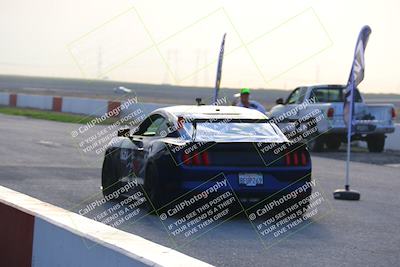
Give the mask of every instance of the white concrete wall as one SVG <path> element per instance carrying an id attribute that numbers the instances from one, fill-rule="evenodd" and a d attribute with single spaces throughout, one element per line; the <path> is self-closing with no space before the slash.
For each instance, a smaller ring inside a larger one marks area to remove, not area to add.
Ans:
<path id="1" fill-rule="evenodd" d="M 32 261 L 32 266 L 60 266 L 58 267 L 69 266 L 87 266 L 106 267 L 113 266 L 117 267 L 130 266 L 134 267 L 139 266 L 149 266 L 142 262 L 134 260 L 126 255 L 123 255 L 115 250 L 112 250 L 100 244 L 96 244 L 92 241 L 88 240 L 84 240 L 81 236 L 74 234 L 42 219 L 36 217 L 34 228 L 34 235 Z"/>
<path id="2" fill-rule="evenodd" d="M 400 150 L 400 123 L 398 123 L 394 125 L 396 125 L 396 129 L 394 133 L 390 134 L 387 135 L 385 146 L 385 149 L 398 150 Z"/>
<path id="3" fill-rule="evenodd" d="M 400 150 L 400 124 L 398 123 L 395 124 L 396 127 L 395 132 L 386 135 L 387 137 L 385 141 L 385 150 Z M 358 144 L 359 147 L 367 148 L 367 143 L 364 141 L 360 141 Z"/>
<path id="4" fill-rule="evenodd" d="M 67 97 L 63 97 L 62 110 L 62 112 L 64 112 L 82 114 L 96 116 L 101 116 L 108 112 L 108 100 L 100 99 L 89 99 L 85 98 Z"/>
<path id="5" fill-rule="evenodd" d="M 72 97 L 62 97 L 62 112 L 72 113 L 96 116 L 101 116 L 105 114 L 108 110 L 108 100 L 104 99 L 96 99 Z M 17 94 L 17 107 L 34 108 L 48 110 L 52 110 L 53 100 L 53 96 L 32 95 L 24 94 Z M 132 105 L 127 109 L 122 110 L 121 116 L 124 116 L 140 108 L 146 116 L 154 110 L 159 108 L 169 106 L 165 104 L 151 103 L 138 103 Z M 9 93 L 0 93 L 0 105 L 9 105 Z"/>
<path id="6" fill-rule="evenodd" d="M 51 96 L 38 95 L 34 95 L 18 94 L 17 97 L 17 107 L 32 108 L 42 109 L 46 110 L 50 110 L 52 109 L 53 97 Z"/>
<path id="7" fill-rule="evenodd" d="M 0 105 L 9 105 L 9 93 L 0 92 Z"/>
<path id="8" fill-rule="evenodd" d="M 34 225 L 32 255 L 32 266 L 38 267 L 45 266 L 56 266 L 61 267 L 80 266 L 84 267 L 89 266 L 104 267 L 108 266 L 125 267 L 131 266 L 178 267 L 211 267 L 211 265 L 169 248 L 160 245 L 133 234 L 128 233 L 109 226 L 44 202 L 0 185 L 0 203 L 24 213 L 34 216 Z"/>

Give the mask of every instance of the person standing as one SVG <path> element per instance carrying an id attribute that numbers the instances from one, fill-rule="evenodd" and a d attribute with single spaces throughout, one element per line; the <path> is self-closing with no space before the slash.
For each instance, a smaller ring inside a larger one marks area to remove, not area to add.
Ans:
<path id="1" fill-rule="evenodd" d="M 257 110 L 264 114 L 266 113 L 266 111 L 263 105 L 262 106 L 259 102 L 252 100 L 250 100 L 250 89 L 248 88 L 242 88 L 240 92 L 240 101 L 235 105 L 238 106 L 253 109 Z"/>

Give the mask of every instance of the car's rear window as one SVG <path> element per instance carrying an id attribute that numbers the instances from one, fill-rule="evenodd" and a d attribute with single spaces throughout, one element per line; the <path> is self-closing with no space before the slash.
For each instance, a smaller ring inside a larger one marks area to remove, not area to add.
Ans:
<path id="1" fill-rule="evenodd" d="M 241 140 L 248 142 L 254 140 L 255 142 L 268 140 L 271 142 L 283 142 L 287 139 L 275 124 L 264 122 L 220 122 L 201 122 L 196 124 L 196 130 L 194 130 L 193 123 L 185 123 L 184 126 L 186 132 L 191 139 L 194 136 L 196 140 L 218 141 L 225 140 L 227 141 L 234 140 L 240 141 Z"/>

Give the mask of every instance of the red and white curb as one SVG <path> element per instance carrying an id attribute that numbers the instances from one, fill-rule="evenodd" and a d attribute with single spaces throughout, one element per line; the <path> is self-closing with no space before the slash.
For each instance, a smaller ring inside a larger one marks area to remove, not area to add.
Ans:
<path id="1" fill-rule="evenodd" d="M 138 236 L 114 228 L 44 202 L 13 190 L 0 186 L 0 265 L 13 267 L 36 266 L 94 266 L 98 267 L 115 266 L 148 266 L 189 267 L 207 267 L 211 265 L 166 247 L 156 244 Z"/>
<path id="2" fill-rule="evenodd" d="M 64 97 L 58 96 L 38 95 L 20 94 L 10 93 L 0 93 L 0 105 L 4 105 L 13 107 L 32 108 L 46 110 L 50 110 L 58 112 L 63 112 L 81 114 L 96 116 L 101 116 L 113 109 L 119 110 L 122 101 L 112 101 L 104 99 L 79 98 L 77 97 Z M 120 114 L 116 112 L 112 115 L 117 116 Z"/>
<path id="3" fill-rule="evenodd" d="M 62 96 L 40 95 L 18 94 L 12 93 L 0 92 L 0 105 L 6 106 L 26 108 L 30 108 L 53 111 L 87 115 L 96 117 L 100 117 L 109 112 L 113 111 L 110 115 L 114 117 L 119 117 L 124 116 L 137 109 L 141 109 L 143 114 L 147 114 L 158 108 L 168 106 L 164 104 L 154 103 L 138 103 L 134 101 L 125 101 L 102 99 L 71 97 Z M 130 107 L 126 110 L 120 108 L 126 104 Z"/>

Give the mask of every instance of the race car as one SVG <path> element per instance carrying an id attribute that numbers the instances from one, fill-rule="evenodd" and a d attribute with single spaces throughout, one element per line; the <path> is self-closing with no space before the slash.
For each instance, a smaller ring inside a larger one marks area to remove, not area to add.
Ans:
<path id="1" fill-rule="evenodd" d="M 174 106 L 157 109 L 151 113 L 131 132 L 122 130 L 110 143 L 105 153 L 102 171 L 102 194 L 107 195 L 128 183 L 134 181 L 143 186 L 147 196 L 156 207 L 160 207 L 167 202 L 188 192 L 201 191 L 211 181 L 226 179 L 229 183 L 229 190 L 233 190 L 241 202 L 248 205 L 277 194 L 286 194 L 311 182 L 311 159 L 306 147 L 291 143 L 274 123 L 270 122 L 267 116 L 256 110 L 230 106 L 197 105 L 199 106 Z M 311 188 L 303 193 L 307 196 L 311 195 Z"/>
<path id="2" fill-rule="evenodd" d="M 132 93 L 132 89 L 128 89 L 128 88 L 121 86 L 117 86 L 119 87 L 115 87 L 113 90 L 114 92 L 118 94 L 118 93 L 121 94 L 127 94 Z"/>

